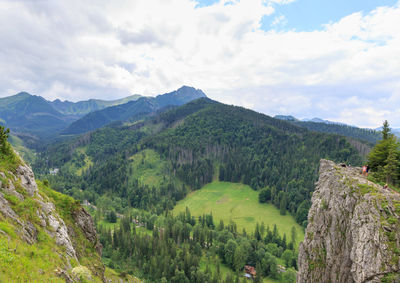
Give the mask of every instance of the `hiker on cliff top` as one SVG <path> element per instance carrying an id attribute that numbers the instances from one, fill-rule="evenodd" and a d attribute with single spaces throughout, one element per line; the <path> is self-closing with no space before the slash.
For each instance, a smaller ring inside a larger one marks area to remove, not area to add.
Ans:
<path id="1" fill-rule="evenodd" d="M 366 166 L 366 176 L 368 176 L 369 171 L 369 167 L 370 168 L 368 164 Z"/>
<path id="2" fill-rule="evenodd" d="M 362 168 L 362 175 L 366 175 L 367 171 L 367 167 L 365 164 Z"/>

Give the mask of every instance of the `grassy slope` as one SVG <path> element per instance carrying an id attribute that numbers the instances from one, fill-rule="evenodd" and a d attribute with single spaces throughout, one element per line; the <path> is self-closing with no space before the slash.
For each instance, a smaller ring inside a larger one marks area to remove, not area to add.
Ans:
<path id="1" fill-rule="evenodd" d="M 63 270 L 68 263 L 58 255 L 65 253 L 64 247 L 60 246 L 56 244 L 54 238 L 50 237 L 43 228 L 39 225 L 39 221 L 36 211 L 39 207 L 37 201 L 37 197 L 29 197 L 21 186 L 19 181 L 13 181 L 17 191 L 24 196 L 24 200 L 20 200 L 14 196 L 3 192 L 3 196 L 9 202 L 11 207 L 19 216 L 20 220 L 25 222 L 29 221 L 34 225 L 38 232 L 37 243 L 30 245 L 21 239 L 19 232 L 20 226 L 10 219 L 5 217 L 0 212 L 0 282 L 65 282 L 65 280 L 56 276 L 55 270 L 61 268 Z M 101 268 L 101 261 L 99 256 L 79 228 L 75 226 L 71 214 L 72 209 L 78 208 L 81 206 L 72 198 L 54 191 L 38 181 L 38 185 L 39 193 L 42 197 L 44 201 L 51 201 L 56 205 L 56 210 L 70 228 L 74 230 L 75 236 L 75 240 L 79 244 L 75 247 L 80 259 L 81 264 L 96 269 Z M 8 154 L 0 156 L 0 171 L 6 175 L 5 179 L 0 177 L 3 184 L 7 184 L 12 178 L 10 172 L 14 172 L 18 166 L 23 161 L 10 150 Z M 78 266 L 78 262 L 70 258 L 69 263 L 73 267 Z M 101 282 L 100 278 L 94 276 L 94 282 Z"/>
<path id="2" fill-rule="evenodd" d="M 85 155 L 84 156 L 84 166 L 79 168 L 77 168 L 77 174 L 78 176 L 82 176 L 83 172 L 89 169 L 93 164 L 93 163 L 89 156 L 87 155 L 86 154 L 87 147 L 81 147 L 76 149 L 76 153 Z"/>
<path id="3" fill-rule="evenodd" d="M 128 274 L 122 274 L 112 269 L 108 268 L 106 268 L 105 273 L 105 277 L 106 277 L 108 281 L 106 282 L 118 283 L 122 282 L 131 283 L 139 283 L 144 282 L 139 279 L 138 278 Z"/>
<path id="4" fill-rule="evenodd" d="M 86 145 L 81 147 L 76 148 L 73 156 L 72 159 L 67 162 L 62 166 L 63 170 L 67 171 L 74 174 L 78 176 L 82 176 L 83 173 L 91 167 L 89 166 L 93 166 L 93 162 L 90 157 L 86 154 L 87 149 Z"/>
<path id="5" fill-rule="evenodd" d="M 240 233 L 244 227 L 248 233 L 253 233 L 257 222 L 263 222 L 272 229 L 274 224 L 276 224 L 280 233 L 286 233 L 288 239 L 290 239 L 292 225 L 295 226 L 297 231 L 297 237 L 296 242 L 298 243 L 304 239 L 304 234 L 302 229 L 295 221 L 291 215 L 281 216 L 279 210 L 270 204 L 260 204 L 258 201 L 258 192 L 252 190 L 249 186 L 241 184 L 225 182 L 212 182 L 201 189 L 193 192 L 177 204 L 173 211 L 176 215 L 188 206 L 193 216 L 198 216 L 203 214 L 212 212 L 214 218 L 214 222 L 218 224 L 221 218 L 226 225 L 231 220 L 237 223 Z"/>
<path id="6" fill-rule="evenodd" d="M 162 185 L 164 178 L 168 180 L 172 178 L 175 184 L 182 184 L 178 179 L 174 177 L 169 173 L 168 166 L 167 162 L 161 159 L 159 154 L 155 151 L 150 149 L 146 149 L 134 155 L 130 158 L 131 164 L 130 163 L 131 169 L 130 179 L 138 179 L 141 184 L 151 186 L 149 187 Z"/>
<path id="7" fill-rule="evenodd" d="M 18 152 L 25 161 L 29 163 L 33 163 L 35 159 L 35 152 L 31 149 L 27 148 L 24 144 L 24 142 L 18 137 L 10 134 L 9 141 L 17 152 Z"/>

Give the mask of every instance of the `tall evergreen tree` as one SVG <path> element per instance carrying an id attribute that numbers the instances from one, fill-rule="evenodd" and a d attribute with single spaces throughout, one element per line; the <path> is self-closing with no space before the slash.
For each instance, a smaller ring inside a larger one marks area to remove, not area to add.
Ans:
<path id="1" fill-rule="evenodd" d="M 386 120 L 383 125 L 382 136 L 382 140 L 378 142 L 375 146 L 371 151 L 368 157 L 369 164 L 370 168 L 374 175 L 378 180 L 392 184 L 398 183 L 400 175 L 400 155 L 399 144 L 395 136 L 391 132 L 389 124 Z"/>

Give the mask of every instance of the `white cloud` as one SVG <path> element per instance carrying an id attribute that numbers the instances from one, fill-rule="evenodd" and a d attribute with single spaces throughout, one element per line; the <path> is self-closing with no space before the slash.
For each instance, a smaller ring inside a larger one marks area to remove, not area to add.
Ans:
<path id="1" fill-rule="evenodd" d="M 222 1 L 210 6 L 198 8 L 196 2 L 188 0 L 124 0 L 108 1 L 104 0 L 38 1 L 0 1 L 0 34 L 2 41 L 0 56 L 0 76 L 1 96 L 11 95 L 19 91 L 24 90 L 50 98 L 77 100 L 94 97 L 109 98 L 121 97 L 133 93 L 152 95 L 176 89 L 184 84 L 202 88 L 210 97 L 224 102 L 246 106 L 268 114 L 292 114 L 302 117 L 318 116 L 364 126 L 378 126 L 383 117 L 400 127 L 400 118 L 397 109 L 400 105 L 400 39 L 400 7 L 383 7 L 365 15 L 357 13 L 348 16 L 335 23 L 327 24 L 323 30 L 310 32 L 288 32 L 264 31 L 259 28 L 262 16 L 269 15 L 284 23 L 284 19 L 275 14 L 274 4 L 284 5 L 293 1 L 287 0 L 272 0 Z M 369 119 L 358 119 L 365 114 Z"/>

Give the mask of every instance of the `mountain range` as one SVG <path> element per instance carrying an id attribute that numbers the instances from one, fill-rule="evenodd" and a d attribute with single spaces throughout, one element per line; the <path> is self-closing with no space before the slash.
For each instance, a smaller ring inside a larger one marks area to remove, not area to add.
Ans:
<path id="1" fill-rule="evenodd" d="M 154 97 L 141 97 L 134 101 L 119 105 L 105 108 L 105 109 L 92 112 L 86 115 L 80 119 L 74 122 L 61 132 L 63 134 L 78 134 L 94 130 L 115 121 L 128 121 L 133 122 L 140 119 L 165 107 L 172 106 L 179 106 L 196 99 L 206 97 L 203 91 L 186 86 L 184 86 L 175 91 Z"/>
<path id="2" fill-rule="evenodd" d="M 325 133 L 333 133 L 364 141 L 369 143 L 372 145 L 382 138 L 380 133 L 378 129 L 374 130 L 374 129 L 359 128 L 354 126 L 347 125 L 342 123 L 334 122 L 328 120 L 324 120 L 319 118 L 306 119 L 300 120 L 290 115 L 275 115 L 274 118 L 290 122 L 301 127 L 304 127 L 310 130 Z"/>
<path id="3" fill-rule="evenodd" d="M 201 90 L 197 90 L 191 87 L 184 86 L 175 91 L 153 97 L 145 97 L 138 95 L 134 95 L 121 99 L 109 101 L 94 99 L 78 102 L 62 101 L 58 99 L 53 101 L 49 101 L 41 97 L 24 92 L 22 92 L 10 97 L 0 98 L 0 123 L 5 125 L 11 129 L 13 133 L 22 137 L 33 136 L 46 139 L 58 136 L 60 133 L 69 134 L 76 134 L 92 130 L 115 121 L 135 120 L 168 106 L 172 106 L 181 105 L 192 100 L 206 96 Z"/>
<path id="4" fill-rule="evenodd" d="M 2 121 L 8 127 L 40 136 L 48 142 L 33 156 L 31 164 L 43 193 L 50 194 L 61 217 L 66 216 L 66 224 L 74 226 L 79 220 L 69 218 L 71 206 L 79 208 L 79 202 L 85 206 L 95 219 L 100 242 L 103 247 L 102 260 L 107 267 L 138 276 L 150 282 L 234 282 L 230 274 L 242 272 L 245 265 L 252 267 L 259 277 L 265 276 L 273 282 L 295 282 L 297 265 L 297 247 L 304 234 L 298 239 L 296 229 L 303 229 L 313 221 L 308 215 L 321 158 L 332 160 L 345 166 L 349 163 L 358 176 L 360 171 L 354 166 L 361 165 L 371 147 L 380 137 L 380 132 L 317 120 L 300 121 L 292 116 L 271 117 L 245 108 L 224 104 L 210 99 L 200 90 L 185 86 L 177 90 L 154 97 L 132 96 L 123 101 L 108 102 L 109 106 L 97 100 L 76 103 L 57 101 L 50 102 L 40 97 L 24 93 L 2 99 Z M 86 246 L 73 245 L 79 260 L 63 270 L 72 277 L 77 269 L 89 274 L 108 278 L 99 260 L 94 267 L 88 258 L 100 256 Z M 220 217 L 229 211 L 205 210 L 211 200 L 213 206 L 232 202 L 233 184 L 242 188 L 238 193 L 236 202 L 247 206 L 234 205 L 232 209 L 238 210 L 235 218 L 224 224 Z M 14 151 L 10 150 L 10 157 L 0 155 L 0 169 L 8 174 L 6 179 L 0 173 L 0 183 L 9 184 L 8 179 L 16 180 L 14 186 L 19 193 L 19 179 L 24 180 L 13 168 L 20 163 L 8 163 Z M 8 202 L 21 212 L 21 219 L 26 216 L 23 206 L 14 197 L 4 194 L 6 200 L 0 200 L 9 207 Z M 261 207 L 260 224 L 246 211 L 239 207 Z M 189 197 L 199 190 L 208 196 L 192 204 Z M 183 200 L 189 207 L 174 216 L 174 210 Z M 282 276 L 278 271 L 277 262 L 284 262 L 286 270 Z M 36 221 L 37 211 L 29 211 L 29 221 Z M 291 220 L 277 229 L 276 222 L 284 219 Z M 219 271 L 210 271 L 209 266 L 218 270 L 221 263 L 225 274 L 221 275 Z M 72 243 L 78 234 L 77 229 L 70 236 Z M 56 269 L 52 267 L 45 271 L 50 275 Z M 39 213 L 47 207 L 39 203 Z M 86 248 L 91 254 L 86 255 L 80 251 Z M 64 197 L 60 193 L 64 193 L 79 201 Z M 328 209 L 324 203 L 317 202 L 324 209 Z M 205 256 L 208 252 L 213 253 L 208 260 Z M 11 142 L 18 143 L 18 139 L 10 138 Z M 252 222 L 254 226 L 240 226 Z M 0 239 L 6 240 L 0 230 Z M 47 138 L 51 134 L 60 138 Z M 278 214 L 271 218 L 269 212 Z M 211 185 L 208 192 L 203 189 Z M 218 195 L 224 187 L 225 193 Z"/>

